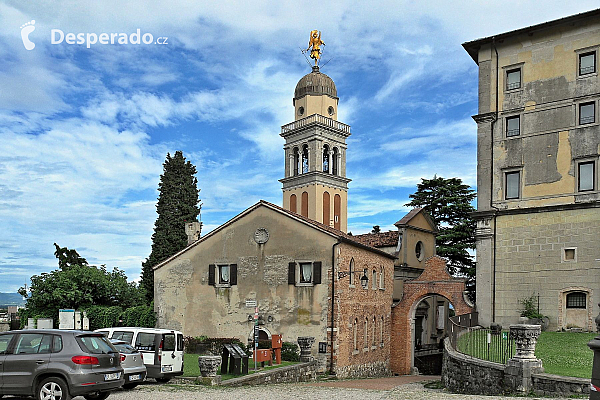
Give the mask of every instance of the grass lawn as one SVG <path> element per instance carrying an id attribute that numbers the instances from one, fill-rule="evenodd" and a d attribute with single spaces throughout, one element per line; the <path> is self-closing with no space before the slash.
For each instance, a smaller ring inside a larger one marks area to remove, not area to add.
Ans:
<path id="1" fill-rule="evenodd" d="M 586 344 L 598 334 L 593 333 L 550 332 L 542 332 L 536 346 L 536 356 L 541 359 L 546 373 L 567 376 L 586 378 L 590 378 L 592 369 L 593 353 Z"/>
<path id="2" fill-rule="evenodd" d="M 548 332 L 542 332 L 538 340 L 535 353 L 537 358 L 541 359 L 546 373 L 573 377 L 590 378 L 592 369 L 593 353 L 586 344 L 598 334 L 592 333 Z M 488 352 L 487 341 L 487 332 L 483 331 L 474 331 L 459 338 L 458 347 L 459 351 L 477 358 L 503 363 L 515 353 L 507 354 L 499 344 L 502 336 L 491 336 L 492 341 Z"/>
<path id="3" fill-rule="evenodd" d="M 198 363 L 198 354 L 184 354 L 184 372 L 183 376 L 188 377 L 196 377 L 200 375 Z M 258 366 L 259 371 L 263 370 L 267 370 L 279 367 L 291 365 L 296 364 L 296 362 L 282 361 L 282 364 L 278 365 L 274 364 L 271 368 L 266 362 L 265 367 L 261 369 L 260 362 Z M 238 376 L 226 374 L 222 375 L 219 368 L 218 374 L 222 376 L 221 380 L 225 380 L 233 378 L 238 377 Z M 254 361 L 251 359 L 249 359 L 249 374 L 254 373 Z"/>

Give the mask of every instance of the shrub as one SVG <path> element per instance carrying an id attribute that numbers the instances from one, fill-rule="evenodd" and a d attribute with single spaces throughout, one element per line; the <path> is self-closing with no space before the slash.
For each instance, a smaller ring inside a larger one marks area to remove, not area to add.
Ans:
<path id="1" fill-rule="evenodd" d="M 245 345 L 237 338 L 209 338 L 205 336 L 191 337 L 184 337 L 184 346 L 185 352 L 190 354 L 211 355 L 222 355 L 222 350 L 225 344 L 236 344 L 243 350 L 250 355 Z"/>
<path id="2" fill-rule="evenodd" d="M 285 361 L 299 361 L 300 359 L 299 348 L 297 344 L 293 342 L 283 342 L 282 345 L 282 360 Z"/>
<path id="3" fill-rule="evenodd" d="M 544 315 L 540 314 L 537 308 L 537 300 L 536 296 L 532 294 L 530 297 L 517 300 L 521 306 L 520 310 L 520 316 L 525 317 L 532 319 L 543 319 Z"/>

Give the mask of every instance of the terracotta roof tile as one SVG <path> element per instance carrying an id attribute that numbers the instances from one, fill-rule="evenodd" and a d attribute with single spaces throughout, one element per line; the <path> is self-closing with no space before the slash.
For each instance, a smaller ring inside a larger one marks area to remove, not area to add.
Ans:
<path id="1" fill-rule="evenodd" d="M 397 246 L 399 237 L 399 231 L 388 231 L 390 232 L 371 233 L 353 236 L 352 238 L 356 241 L 372 247 L 378 248 L 382 247 Z"/>

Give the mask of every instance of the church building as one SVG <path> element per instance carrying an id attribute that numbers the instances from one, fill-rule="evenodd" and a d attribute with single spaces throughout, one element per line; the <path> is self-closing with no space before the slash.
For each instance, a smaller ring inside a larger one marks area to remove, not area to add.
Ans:
<path id="1" fill-rule="evenodd" d="M 272 334 L 282 334 L 284 341 L 294 342 L 300 337 L 308 336 L 316 338 L 311 354 L 317 361 L 321 372 L 329 371 L 340 377 L 359 377 L 409 373 L 413 371 L 415 344 L 437 347 L 446 327 L 435 322 L 448 316 L 449 302 L 436 297 L 423 304 L 419 303 L 442 288 L 444 297 L 467 313 L 470 309 L 463 301 L 464 282 L 454 280 L 447 274 L 444 261 L 435 255 L 435 226 L 422 210 L 416 209 L 397 223 L 398 232 L 354 236 L 347 234 L 347 198 L 349 180 L 346 176 L 346 140 L 350 135 L 350 126 L 338 121 L 338 98 L 334 81 L 315 66 L 296 86 L 293 100 L 295 116 L 294 121 L 281 127 L 281 135 L 285 140 L 284 151 L 283 208 L 265 201 L 258 202 L 204 236 L 192 238 L 186 248 L 154 267 L 155 307 L 159 327 L 181 330 L 186 336 L 235 337 L 245 342 L 253 339 L 255 306 L 259 311 L 260 339 L 269 339 Z"/>

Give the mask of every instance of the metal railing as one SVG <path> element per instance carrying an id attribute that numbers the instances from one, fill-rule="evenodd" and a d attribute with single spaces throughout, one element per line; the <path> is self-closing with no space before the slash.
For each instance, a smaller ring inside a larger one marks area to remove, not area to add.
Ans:
<path id="1" fill-rule="evenodd" d="M 340 131 L 345 133 L 350 134 L 350 126 L 319 114 L 313 114 L 304 118 L 282 126 L 281 129 L 281 133 L 283 134 L 293 130 L 298 129 L 313 123 L 318 123 Z"/>
<path id="2" fill-rule="evenodd" d="M 515 353 L 515 346 L 514 339 L 511 339 L 508 330 L 488 329 L 473 325 L 477 318 L 471 314 L 466 314 L 459 316 L 451 317 L 449 337 L 452 347 L 457 351 L 467 356 L 497 363 L 505 364 Z"/>

